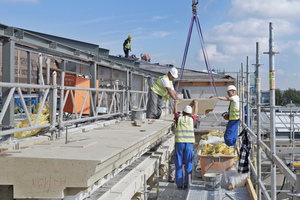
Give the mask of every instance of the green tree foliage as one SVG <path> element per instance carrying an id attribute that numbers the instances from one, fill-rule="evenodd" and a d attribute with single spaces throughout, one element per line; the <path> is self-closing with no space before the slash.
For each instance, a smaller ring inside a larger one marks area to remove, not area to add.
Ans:
<path id="1" fill-rule="evenodd" d="M 279 105 L 277 106 L 282 105 L 283 101 L 283 95 L 280 89 L 275 89 L 275 105 Z"/>
<path id="2" fill-rule="evenodd" d="M 298 105 L 300 104 L 300 91 L 296 91 L 296 89 L 293 89 L 289 88 L 289 89 L 283 92 L 282 97 L 282 101 L 281 105 L 285 105 L 290 103 L 292 99 L 292 103 Z"/>

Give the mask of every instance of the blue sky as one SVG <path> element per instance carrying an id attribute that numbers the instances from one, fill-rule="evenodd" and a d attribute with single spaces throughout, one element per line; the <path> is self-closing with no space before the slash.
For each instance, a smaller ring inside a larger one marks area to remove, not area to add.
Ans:
<path id="1" fill-rule="evenodd" d="M 191 4 L 193 0 L 154 0 L 148 1 L 126 0 L 117 0 L 113 1 L 101 0 L 80 1 L 76 0 L 0 0 L 0 23 L 12 26 L 96 44 L 103 48 L 109 49 L 111 55 L 123 54 L 122 45 L 128 34 L 132 35 L 132 53 L 139 57 L 140 53 L 148 53 L 151 57 L 151 62 L 163 64 L 173 64 L 180 69 L 192 13 Z M 268 90 L 269 56 L 262 53 L 268 51 L 269 35 L 269 23 L 273 22 L 274 46 L 274 51 L 281 53 L 275 56 L 276 88 L 283 90 L 290 88 L 300 90 L 300 69 L 299 65 L 300 57 L 300 0 L 199 0 L 198 13 L 210 62 L 211 68 L 233 72 L 239 72 L 242 63 L 246 64 L 246 56 L 249 56 L 250 72 L 254 72 L 256 42 L 260 42 L 260 58 L 261 62 L 262 90 Z M 200 43 L 195 27 L 194 27 L 185 69 L 205 70 Z"/>

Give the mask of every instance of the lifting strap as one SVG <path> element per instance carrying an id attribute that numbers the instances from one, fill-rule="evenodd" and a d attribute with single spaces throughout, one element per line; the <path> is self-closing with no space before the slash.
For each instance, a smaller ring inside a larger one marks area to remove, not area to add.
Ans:
<path id="1" fill-rule="evenodd" d="M 201 28 L 199 19 L 197 13 L 197 7 L 198 1 L 196 2 L 193 0 L 193 6 L 192 4 L 193 10 L 193 14 L 190 25 L 188 35 L 184 53 L 181 66 L 178 84 L 177 85 L 176 91 L 178 91 L 181 82 L 184 69 L 186 61 L 188 51 L 191 37 L 193 26 L 194 22 L 195 22 L 201 45 L 205 63 L 206 64 L 207 72 L 209 77 L 212 90 L 216 97 L 217 96 L 218 96 L 215 84 L 214 79 L 210 65 L 208 57 L 206 50 L 203 36 Z"/>

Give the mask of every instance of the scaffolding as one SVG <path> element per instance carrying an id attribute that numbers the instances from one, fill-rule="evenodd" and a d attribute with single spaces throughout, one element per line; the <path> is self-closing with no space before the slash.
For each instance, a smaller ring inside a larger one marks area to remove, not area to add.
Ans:
<path id="1" fill-rule="evenodd" d="M 277 52 L 273 51 L 274 42 L 273 37 L 273 30 L 272 23 L 270 23 L 270 35 L 269 52 L 266 53 L 269 54 L 270 76 L 270 104 L 268 107 L 269 111 L 267 115 L 270 120 L 269 131 L 270 140 L 262 140 L 261 136 L 266 134 L 262 132 L 262 126 L 261 119 L 263 114 L 261 110 L 263 106 L 261 102 L 260 75 L 259 43 L 256 43 L 256 64 L 255 64 L 257 76 L 256 77 L 256 117 L 256 127 L 254 126 L 250 127 L 250 118 L 251 114 L 246 115 L 247 124 L 244 123 L 244 109 L 242 109 L 241 115 L 242 123 L 242 127 L 247 129 L 253 140 L 253 146 L 256 147 L 256 151 L 251 151 L 252 155 L 249 156 L 249 160 L 252 178 L 257 185 L 257 200 L 262 200 L 262 194 L 264 199 L 276 200 L 277 198 L 278 192 L 288 192 L 288 197 L 295 199 L 299 199 L 300 187 L 300 174 L 295 174 L 293 164 L 297 150 L 295 147 L 295 129 L 299 129 L 299 114 L 295 112 L 283 112 L 274 113 L 278 109 L 275 105 L 275 77 L 274 56 Z M 246 83 L 247 90 L 246 97 L 246 101 L 244 101 L 244 79 L 243 64 L 241 68 L 240 79 L 238 85 L 242 92 L 240 93 L 241 105 L 241 109 L 247 104 L 247 113 L 250 113 L 250 97 L 249 88 L 250 84 L 249 79 L 249 69 L 248 56 L 247 58 Z M 271 185 L 270 190 L 267 190 L 263 182 L 262 175 L 262 152 L 264 152 L 269 162 L 270 172 L 266 172 L 271 175 Z M 287 147 L 280 147 L 279 152 L 276 143 L 276 130 L 284 130 L 289 134 L 290 138 L 288 140 L 291 146 Z M 289 182 L 290 186 L 290 190 L 278 190 L 276 186 L 276 178 L 279 170 Z M 279 156 L 278 153 L 290 155 L 291 168 L 290 169 Z M 255 160 L 256 155 L 256 167 L 253 163 Z"/>
<path id="2" fill-rule="evenodd" d="M 2 82 L 0 82 L 0 87 L 2 92 L 1 101 L 0 123 L 2 128 L 0 135 L 4 141 L 12 139 L 14 133 L 39 129 L 45 129 L 51 132 L 51 138 L 60 136 L 65 127 L 74 124 L 115 117 L 128 118 L 132 109 L 145 110 L 146 106 L 149 87 L 161 74 L 142 70 L 138 68 L 139 63 L 129 59 L 120 58 L 108 55 L 109 51 L 101 48 L 97 45 L 87 43 L 79 42 L 72 40 L 21 29 L 0 24 L 0 45 L 2 45 Z M 65 77 L 68 62 L 76 63 L 88 67 L 90 80 L 90 84 L 88 88 L 83 88 L 65 85 Z M 15 51 L 26 51 L 27 67 L 27 83 L 15 83 Z M 14 129 L 16 122 L 14 114 L 14 101 L 17 98 L 24 114 L 29 123 L 29 127 Z M 50 122 L 42 125 L 37 124 L 41 114 L 42 108 L 46 101 L 50 101 Z M 74 94 L 79 91 L 82 91 L 83 105 L 89 104 L 89 115 L 83 115 L 83 107 L 77 109 Z M 33 99 L 37 99 L 41 105 L 33 124 L 30 119 L 30 106 Z M 33 85 L 31 76 L 32 70 L 32 54 L 38 54 L 37 66 L 38 68 L 37 72 L 38 82 Z M 105 69 L 112 69 L 107 73 L 111 81 L 110 88 L 98 87 L 103 78 L 99 75 Z M 69 118 L 63 109 L 67 103 L 67 98 L 71 99 L 71 103 L 75 110 Z M 61 60 L 60 69 L 50 73 L 50 59 Z M 122 83 L 113 76 L 114 71 L 122 75 L 126 79 Z M 99 108 L 103 108 L 104 112 L 99 114 Z M 30 93 L 32 90 L 39 91 L 35 94 Z"/>

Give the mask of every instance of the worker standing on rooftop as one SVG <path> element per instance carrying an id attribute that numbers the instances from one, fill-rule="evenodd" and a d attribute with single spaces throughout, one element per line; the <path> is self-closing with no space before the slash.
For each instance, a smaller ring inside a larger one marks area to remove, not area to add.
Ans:
<path id="1" fill-rule="evenodd" d="M 159 77 L 157 81 L 155 82 L 149 91 L 148 96 L 147 108 L 146 117 L 152 119 L 159 119 L 161 115 L 162 110 L 162 106 L 163 100 L 167 101 L 170 95 L 174 100 L 180 100 L 177 95 L 175 90 L 174 89 L 172 81 L 173 80 L 178 77 L 178 73 L 177 69 L 174 67 L 170 69 L 170 71 L 166 75 Z"/>
<path id="2" fill-rule="evenodd" d="M 227 89 L 227 93 L 229 97 L 222 97 L 212 96 L 209 98 L 216 98 L 220 100 L 226 101 L 230 101 L 228 118 L 229 120 L 227 124 L 224 136 L 225 144 L 228 146 L 232 146 L 236 147 L 236 141 L 238 133 L 239 119 L 239 98 L 236 94 L 236 87 L 233 85 L 229 85 Z"/>
<path id="3" fill-rule="evenodd" d="M 129 58 L 129 51 L 131 51 L 131 36 L 130 34 L 126 40 L 125 40 L 123 44 L 123 48 L 125 55 L 126 58 Z"/>
<path id="4" fill-rule="evenodd" d="M 183 110 L 183 114 L 181 117 L 178 113 L 177 107 L 179 102 L 177 99 L 174 104 L 174 118 L 176 122 L 176 127 L 174 132 L 175 134 L 175 149 L 174 158 L 176 173 L 175 171 L 175 176 L 176 184 L 178 188 L 188 188 L 189 174 L 192 174 L 194 154 L 193 151 L 195 141 L 194 130 L 194 125 L 196 121 L 198 108 L 198 101 L 196 98 L 193 102 L 194 106 L 194 114 L 191 106 L 187 105 Z M 183 163 L 185 163 L 185 176 L 183 179 L 183 174 L 182 167 Z"/>
<path id="5" fill-rule="evenodd" d="M 141 60 L 145 61 L 150 62 L 150 58 L 151 59 L 149 55 L 147 54 L 141 54 L 140 57 L 141 55 Z"/>

